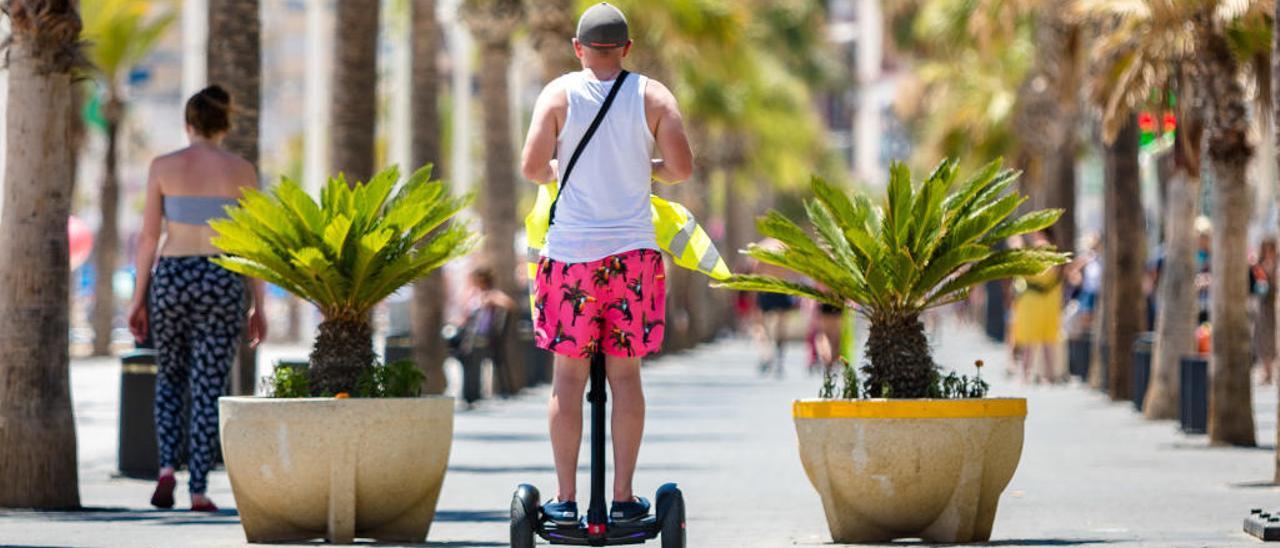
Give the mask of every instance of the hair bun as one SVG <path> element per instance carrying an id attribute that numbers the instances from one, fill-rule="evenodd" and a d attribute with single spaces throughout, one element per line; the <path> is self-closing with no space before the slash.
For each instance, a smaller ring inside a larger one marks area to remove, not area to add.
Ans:
<path id="1" fill-rule="evenodd" d="M 217 84 L 213 84 L 199 91 L 188 100 L 185 110 L 186 123 L 201 136 L 210 137 L 228 131 L 231 127 L 232 100 L 228 90 Z"/>
<path id="2" fill-rule="evenodd" d="M 231 97 L 224 87 L 217 84 L 213 84 L 205 88 L 198 93 L 201 97 L 210 102 L 215 107 L 219 107 L 229 112 L 231 108 Z"/>

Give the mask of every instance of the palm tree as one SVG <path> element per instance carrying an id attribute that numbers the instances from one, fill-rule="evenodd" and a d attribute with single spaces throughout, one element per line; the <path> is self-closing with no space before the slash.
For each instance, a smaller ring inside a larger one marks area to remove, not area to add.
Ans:
<path id="1" fill-rule="evenodd" d="M 150 12 L 150 3 L 142 0 L 83 0 L 84 35 L 89 44 L 88 55 L 104 93 L 103 114 L 105 120 L 106 146 L 99 202 L 101 221 L 97 237 L 94 265 L 96 274 L 92 320 L 95 333 L 93 347 L 94 356 L 110 354 L 111 333 L 117 308 L 114 296 L 113 277 L 117 267 L 119 250 L 119 233 L 118 216 L 120 193 L 118 174 L 118 146 L 120 130 L 127 112 L 126 100 L 123 92 L 124 78 L 132 68 L 144 58 L 175 19 L 174 13 L 167 10 L 157 15 Z"/>
<path id="2" fill-rule="evenodd" d="M 1059 4 L 1033 0 L 1004 0 L 996 2 L 973 2 L 966 0 L 920 0 L 901 2 L 887 8 L 893 17 L 915 16 L 911 32 L 900 36 L 900 44 L 926 59 L 913 86 L 915 92 L 902 95 L 898 107 L 922 121 L 916 123 L 922 146 L 918 148 L 917 158 L 927 162 L 940 155 L 977 158 L 999 156 L 1014 158 L 1025 171 L 1021 184 L 1032 198 L 1031 206 L 1061 208 L 1066 212 L 1053 231 L 1056 246 L 1071 250 L 1075 243 L 1075 169 L 1080 79 L 1084 60 L 1080 27 Z M 923 113 L 910 111 L 923 107 Z"/>
<path id="3" fill-rule="evenodd" d="M 1150 419 L 1176 418 L 1179 394 L 1178 373 L 1180 357 L 1194 352 L 1196 250 L 1193 224 L 1185 222 L 1200 210 L 1201 135 L 1207 114 L 1204 92 L 1195 84 L 1206 79 L 1198 60 L 1201 46 L 1193 24 L 1199 5 L 1155 0 L 1122 4 L 1102 0 L 1078 0 L 1073 9 L 1092 18 L 1100 29 L 1093 52 L 1093 70 L 1089 78 L 1090 100 L 1103 111 L 1104 137 L 1116 134 L 1120 124 L 1130 119 L 1135 110 L 1145 105 L 1164 108 L 1163 100 L 1151 101 L 1175 93 L 1180 123 L 1175 135 L 1174 162 L 1176 170 L 1165 201 L 1164 258 L 1160 281 L 1151 378 L 1143 413 Z"/>
<path id="4" fill-rule="evenodd" d="M 1059 7 L 1040 5 L 1034 15 L 1035 58 L 1031 70 L 1022 84 L 1019 101 L 1018 134 L 1028 145 L 1033 154 L 1040 197 L 1032 199 L 1036 206 L 1060 208 L 1066 211 L 1054 230 L 1054 241 L 1059 249 L 1073 249 L 1076 241 L 1075 217 L 1077 126 L 1079 121 L 1080 85 L 1083 76 L 1084 42 L 1080 25 L 1071 20 L 1067 12 Z"/>
<path id="5" fill-rule="evenodd" d="M 479 91 L 486 108 L 482 109 L 485 173 L 479 208 L 485 235 L 483 250 L 484 258 L 495 274 L 495 286 L 519 302 L 517 295 L 520 290 L 515 280 L 517 261 L 513 243 L 520 219 L 516 211 L 518 193 L 510 113 L 509 89 L 507 77 L 512 58 L 512 36 L 521 22 L 523 12 L 520 0 L 465 0 L 460 14 L 479 44 Z M 509 376 L 509 387 L 516 391 L 523 387 L 523 368 L 516 353 L 507 351 L 505 371 Z"/>
<path id="6" fill-rule="evenodd" d="M 235 105 L 235 122 L 224 142 L 225 149 L 246 159 L 257 168 L 260 154 L 259 136 L 261 95 L 261 31 L 259 0 L 210 0 L 208 4 L 209 35 L 207 57 L 208 81 L 222 85 L 229 92 Z M 253 394 L 256 387 L 257 353 L 243 338 L 238 351 L 236 366 L 232 373 L 230 391 L 238 395 Z M 251 293 L 246 286 L 246 299 L 251 299 Z"/>
<path id="7" fill-rule="evenodd" d="M 1060 218 L 1061 210 L 1037 210 L 1016 218 L 1011 215 L 1028 199 L 1012 189 L 1018 174 L 1001 168 L 999 159 L 986 165 L 970 176 L 958 178 L 957 162 L 945 159 L 926 179 L 914 183 L 905 164 L 893 164 L 885 200 L 875 203 L 866 193 L 849 196 L 815 176 L 812 183 L 813 198 L 804 203 L 810 227 L 803 228 L 776 211 L 758 219 L 760 232 L 781 242 L 781 249 L 755 244 L 746 253 L 760 261 L 793 271 L 816 284 L 798 283 L 770 276 L 736 275 L 718 287 L 792 294 L 843 308 L 856 304 L 871 324 L 866 350 L 869 362 L 862 367 L 868 396 L 888 398 L 938 398 L 939 370 L 932 357 L 920 314 L 931 308 L 964 300 L 972 286 L 994 279 L 1035 275 L 1067 261 L 1069 256 L 1050 246 L 999 251 L 995 247 L 1007 238 L 1044 229 Z"/>
<path id="8" fill-rule="evenodd" d="M 344 173 L 350 185 L 373 176 L 375 156 L 377 57 L 380 0 L 344 0 L 336 3 L 336 17 L 331 107 L 331 168 L 334 173 Z"/>
<path id="9" fill-rule="evenodd" d="M 1249 209 L 1245 169 L 1250 158 L 1248 105 L 1240 79 L 1243 75 L 1241 59 L 1257 59 L 1256 50 L 1249 42 L 1264 25 L 1268 4 L 1262 0 L 1177 2 L 1158 0 L 1119 3 L 1102 0 L 1078 0 L 1079 6 L 1088 12 L 1104 14 L 1105 32 L 1127 33 L 1114 41 L 1131 40 L 1135 47 L 1118 46 L 1109 51 L 1124 62 L 1101 64 L 1100 71 L 1118 83 L 1102 105 L 1113 126 L 1129 119 L 1114 114 L 1143 100 L 1143 95 L 1172 81 L 1171 74 L 1182 73 L 1185 82 L 1194 81 L 1198 87 L 1194 90 L 1204 123 L 1205 143 L 1211 176 L 1214 223 L 1212 265 L 1213 362 L 1210 401 L 1209 436 L 1212 443 L 1255 445 L 1249 377 L 1251 363 L 1248 319 L 1243 304 L 1247 300 L 1245 250 Z M 1178 356 L 1163 349 L 1152 382 L 1174 388 L 1169 369 Z M 1162 390 L 1160 412 L 1167 413 L 1175 390 Z M 1157 335 L 1167 344 L 1185 325 Z M 1178 264 L 1173 274 L 1184 276 L 1187 264 Z M 1187 256 L 1169 257 L 1165 261 L 1192 261 Z M 1179 210 L 1195 210 L 1180 203 Z M 1111 340 L 1113 356 L 1118 341 Z M 1187 159 L 1196 160 L 1198 154 L 1189 154 Z"/>
<path id="10" fill-rule="evenodd" d="M 395 191 L 401 175 L 395 166 L 377 173 L 371 180 L 348 186 L 341 175 L 330 179 L 322 190 L 319 202 L 305 193 L 297 183 L 287 178 L 269 192 L 249 191 L 239 207 L 230 210 L 229 217 L 210 223 L 217 234 L 212 243 L 228 254 L 213 261 L 232 271 L 265 280 L 315 305 L 324 316 L 311 353 L 308 380 L 312 395 L 357 394 L 358 383 L 374 364 L 370 311 L 390 294 L 473 249 L 477 239 L 463 222 L 444 229 L 438 228 L 471 202 L 472 195 L 454 197 L 444 183 L 430 180 L 431 166 L 418 169 Z"/>
<path id="11" fill-rule="evenodd" d="M 1173 150 L 1174 172 L 1168 186 L 1164 209 L 1164 261 L 1157 293 L 1158 304 L 1150 381 L 1143 407 L 1145 418 L 1156 420 L 1177 418 L 1179 412 L 1180 388 L 1180 357 L 1195 354 L 1195 324 L 1198 292 L 1195 287 L 1196 265 L 1196 246 L 1194 225 L 1186 220 L 1195 218 L 1201 210 L 1200 143 L 1203 132 L 1203 117 L 1195 96 L 1195 86 L 1179 84 L 1181 113 Z"/>
<path id="12" fill-rule="evenodd" d="M 563 74 L 581 68 L 571 46 L 571 39 L 575 34 L 575 2 L 571 0 L 526 0 L 526 6 L 530 36 L 533 46 L 541 60 L 542 80 L 548 82 Z"/>
<path id="13" fill-rule="evenodd" d="M 1273 19 L 1272 36 L 1275 41 L 1272 48 L 1271 69 L 1270 74 L 1275 75 L 1280 74 L 1280 28 L 1276 28 L 1280 25 L 1280 2 L 1277 2 Z M 1272 101 L 1271 111 L 1275 119 L 1272 125 L 1280 138 L 1280 86 L 1272 86 L 1272 97 L 1268 98 Z M 1274 482 L 1280 483 L 1280 444 L 1276 444 Z M 1280 147 L 1276 152 L 1276 162 L 1280 166 Z M 1280 437 L 1280 417 L 1277 421 L 1277 433 Z M 1280 416 L 1280 409 L 1277 409 L 1278 416 Z"/>
<path id="14" fill-rule="evenodd" d="M 5 5 L 11 29 L 7 47 L 8 77 L 7 139 L 3 208 L 0 212 L 0 230 L 7 236 L 0 241 L 0 331 L 6 334 L 0 366 L 0 452 L 0 507 L 65 508 L 79 507 L 76 438 L 69 387 L 68 316 L 69 268 L 67 222 L 71 207 L 73 158 L 67 112 L 72 109 L 73 72 L 83 64 L 80 41 L 81 23 L 75 0 L 12 0 Z"/>
<path id="15" fill-rule="evenodd" d="M 414 0 L 411 5 L 412 77 L 411 101 L 412 135 L 411 152 L 413 165 L 423 165 L 434 162 L 436 177 L 443 177 L 440 115 L 438 103 L 441 78 L 438 62 L 441 45 L 441 27 L 437 19 L 435 0 Z M 444 307 L 446 296 L 445 280 L 441 272 L 436 271 L 416 283 L 413 290 L 412 333 L 414 360 L 425 375 L 424 391 L 429 394 L 442 394 L 447 387 L 443 367 L 446 349 L 440 334 L 444 324 Z"/>
<path id="16" fill-rule="evenodd" d="M 1107 278 L 1103 296 L 1105 338 L 1108 342 L 1107 364 L 1108 390 L 1112 400 L 1121 401 L 1131 398 L 1132 368 L 1132 345 L 1143 328 L 1146 306 L 1142 285 L 1145 251 L 1145 221 L 1142 212 L 1139 160 L 1139 135 L 1135 117 L 1131 117 L 1106 146 L 1104 274 Z"/>
<path id="17" fill-rule="evenodd" d="M 1240 18 L 1261 13 L 1231 12 L 1256 3 L 1208 2 L 1194 17 L 1199 52 L 1198 59 L 1206 109 L 1207 159 L 1212 176 L 1213 224 L 1213 251 L 1211 259 L 1212 370 L 1208 432 L 1210 442 L 1246 446 L 1256 445 L 1251 396 L 1250 372 L 1252 364 L 1249 320 L 1244 304 L 1248 298 L 1248 289 L 1242 281 L 1247 279 L 1246 248 L 1248 226 L 1251 209 L 1246 170 L 1253 151 L 1249 141 L 1250 121 L 1244 88 L 1240 81 L 1241 68 L 1228 37 L 1229 26 Z"/>

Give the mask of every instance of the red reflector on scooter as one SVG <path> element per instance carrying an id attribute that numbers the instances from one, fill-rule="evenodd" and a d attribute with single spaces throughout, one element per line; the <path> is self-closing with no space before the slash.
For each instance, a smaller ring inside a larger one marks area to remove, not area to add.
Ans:
<path id="1" fill-rule="evenodd" d="M 604 535 L 606 531 L 606 524 L 588 524 L 588 534 L 593 536 L 600 535 Z"/>

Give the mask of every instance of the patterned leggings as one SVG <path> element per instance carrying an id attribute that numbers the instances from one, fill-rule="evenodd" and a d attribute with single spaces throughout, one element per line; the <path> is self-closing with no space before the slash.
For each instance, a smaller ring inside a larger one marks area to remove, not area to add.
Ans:
<path id="1" fill-rule="evenodd" d="M 218 439 L 218 417 L 217 400 L 222 395 L 244 323 L 244 281 L 240 276 L 218 266 L 201 256 L 161 257 L 154 274 L 150 294 L 152 315 L 150 323 L 155 339 L 159 365 L 156 383 L 155 416 L 161 467 L 177 467 L 182 460 L 183 444 L 188 448 L 189 489 L 192 494 L 205 493 L 206 480 Z M 188 390 L 190 406 L 188 434 L 184 411 Z"/>

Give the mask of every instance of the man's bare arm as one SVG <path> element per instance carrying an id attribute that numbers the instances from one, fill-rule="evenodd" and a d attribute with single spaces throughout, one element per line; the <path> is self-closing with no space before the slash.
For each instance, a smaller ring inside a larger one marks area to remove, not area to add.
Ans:
<path id="1" fill-rule="evenodd" d="M 558 85 L 552 84 L 545 87 L 535 104 L 531 123 L 522 154 L 521 172 L 524 177 L 539 184 L 543 184 L 555 180 L 559 175 L 553 165 L 553 159 L 556 149 L 558 131 L 560 125 L 558 113 L 567 109 L 565 93 Z"/>
<path id="2" fill-rule="evenodd" d="M 665 184 L 676 184 L 689 178 L 692 173 L 693 156 L 676 99 L 669 89 L 656 80 L 650 80 L 645 92 L 646 109 L 652 122 L 656 146 L 661 158 L 653 161 L 652 177 Z"/>

